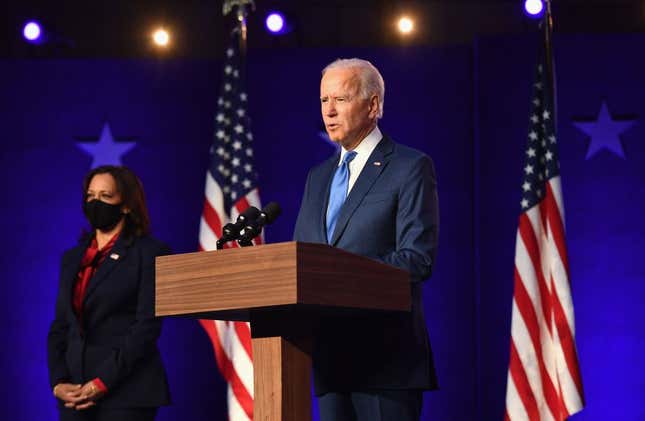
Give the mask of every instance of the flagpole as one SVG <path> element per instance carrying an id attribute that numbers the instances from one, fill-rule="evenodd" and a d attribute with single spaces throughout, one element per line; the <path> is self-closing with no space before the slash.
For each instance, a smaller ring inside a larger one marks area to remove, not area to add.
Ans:
<path id="1" fill-rule="evenodd" d="M 255 10 L 255 5 L 254 0 L 224 0 L 223 7 L 223 15 L 226 16 L 235 8 L 238 28 L 236 28 L 240 31 L 239 44 L 239 49 L 241 58 L 245 63 L 247 48 L 247 23 L 246 19 L 248 14 L 248 9 Z M 241 71 L 246 67 L 243 64 Z"/>
<path id="2" fill-rule="evenodd" d="M 548 68 L 547 73 L 551 79 L 553 76 L 552 51 L 552 44 L 553 22 L 552 10 L 551 5 L 551 0 L 546 0 L 546 11 L 544 23 L 545 24 L 544 33 L 544 38 L 546 53 L 546 60 Z"/>
<path id="3" fill-rule="evenodd" d="M 545 25 L 544 32 L 545 54 L 545 60 L 547 68 L 545 69 L 548 80 L 552 89 L 553 94 L 551 99 L 553 108 L 554 128 L 557 135 L 557 117 L 556 84 L 552 45 L 553 35 L 553 28 L 554 24 L 552 12 L 552 0 L 545 0 L 546 10 L 544 24 Z"/>

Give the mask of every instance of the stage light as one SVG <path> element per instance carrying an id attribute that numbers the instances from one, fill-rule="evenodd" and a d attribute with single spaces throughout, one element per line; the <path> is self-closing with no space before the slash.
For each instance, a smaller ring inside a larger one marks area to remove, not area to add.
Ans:
<path id="1" fill-rule="evenodd" d="M 544 5 L 542 0 L 525 0 L 524 7 L 527 14 L 531 17 L 540 17 L 544 9 Z"/>
<path id="2" fill-rule="evenodd" d="M 271 12 L 267 17 L 265 21 L 266 28 L 273 34 L 279 34 L 285 32 L 285 18 L 281 13 L 277 12 Z"/>
<path id="3" fill-rule="evenodd" d="M 30 42 L 35 43 L 39 42 L 40 38 L 41 38 L 42 32 L 40 25 L 36 21 L 31 21 L 26 23 L 23 29 L 23 35 L 26 40 Z"/>
<path id="4" fill-rule="evenodd" d="M 414 28 L 414 23 L 409 17 L 405 16 L 404 16 L 399 19 L 398 24 L 398 28 L 401 33 L 405 35 L 406 35 L 412 32 Z"/>
<path id="5" fill-rule="evenodd" d="M 165 29 L 161 28 L 159 28 L 153 33 L 152 37 L 155 44 L 156 45 L 160 47 L 167 47 L 169 43 L 170 39 L 170 35 L 169 34 Z"/>

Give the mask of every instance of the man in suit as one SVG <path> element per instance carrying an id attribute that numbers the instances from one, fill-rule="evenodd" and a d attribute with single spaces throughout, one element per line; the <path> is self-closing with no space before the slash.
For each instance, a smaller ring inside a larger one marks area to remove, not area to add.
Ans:
<path id="1" fill-rule="evenodd" d="M 329 138 L 340 145 L 340 152 L 312 169 L 308 176 L 294 235 L 297 241 L 328 244 L 409 271 L 411 283 L 411 312 L 380 314 L 324 320 L 316 333 L 313 357 L 315 393 L 319 396 L 321 421 L 408 421 L 419 420 L 422 404 L 422 391 L 438 388 L 430 345 L 424 320 L 421 282 L 430 275 L 436 253 L 438 230 L 438 204 L 433 163 L 427 155 L 394 142 L 379 130 L 377 123 L 383 113 L 384 81 L 378 70 L 368 61 L 357 59 L 339 59 L 324 68 L 320 89 L 322 115 Z"/>

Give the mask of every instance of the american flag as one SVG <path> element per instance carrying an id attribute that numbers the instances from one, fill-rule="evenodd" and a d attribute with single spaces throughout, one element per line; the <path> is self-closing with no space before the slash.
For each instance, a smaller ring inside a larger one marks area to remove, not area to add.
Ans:
<path id="1" fill-rule="evenodd" d="M 554 115 L 554 88 L 547 60 L 547 45 L 541 45 L 534 86 L 525 164 L 523 171 L 521 209 L 516 239 L 514 293 L 512 311 L 511 345 L 506 397 L 506 420 L 566 420 L 568 416 L 581 410 L 584 405 L 583 390 L 576 351 L 573 303 L 570 290 L 569 267 L 565 242 L 564 213 Z"/>
<path id="2" fill-rule="evenodd" d="M 217 103 L 214 138 L 210 151 L 211 163 L 206 175 L 205 201 L 200 225 L 199 240 L 200 250 L 216 250 L 216 240 L 222 235 L 222 228 L 226 223 L 236 220 L 238 215 L 250 206 L 261 207 L 257 184 L 257 175 L 253 163 L 252 134 L 250 128 L 250 121 L 247 115 L 247 98 L 243 75 L 244 65 L 239 46 L 239 29 L 235 29 L 232 34 L 230 45 L 226 52 L 221 90 Z M 252 349 L 249 323 L 243 322 L 200 320 L 202 326 L 208 334 L 213 345 L 218 366 L 228 385 L 227 398 L 229 421 L 245 421 L 253 419 L 253 374 Z M 256 244 L 262 242 L 262 238 L 256 238 Z"/>

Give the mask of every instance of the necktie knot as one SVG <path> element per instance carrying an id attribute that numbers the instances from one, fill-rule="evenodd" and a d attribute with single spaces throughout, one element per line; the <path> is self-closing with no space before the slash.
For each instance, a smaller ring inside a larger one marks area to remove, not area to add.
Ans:
<path id="1" fill-rule="evenodd" d="M 348 151 L 343 157 L 341 165 L 348 164 L 354 159 L 357 154 L 357 152 L 353 151 Z"/>

